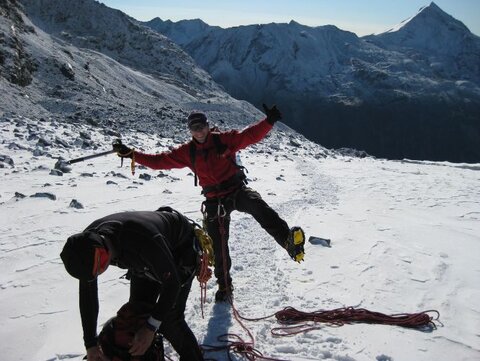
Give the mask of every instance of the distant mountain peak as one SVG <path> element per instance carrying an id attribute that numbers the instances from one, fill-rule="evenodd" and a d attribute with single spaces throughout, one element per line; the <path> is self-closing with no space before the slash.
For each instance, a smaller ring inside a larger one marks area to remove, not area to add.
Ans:
<path id="1" fill-rule="evenodd" d="M 430 4 L 421 8 L 420 8 L 419 12 L 426 10 L 429 11 L 438 11 L 442 13 L 445 13 L 441 8 L 432 1 Z"/>
<path id="2" fill-rule="evenodd" d="M 470 33 L 469 29 L 461 22 L 442 10 L 440 7 L 433 2 L 428 5 L 420 8 L 417 14 L 401 22 L 401 23 L 386 31 L 386 33 L 405 32 L 410 32 L 425 31 L 425 29 L 429 29 L 432 31 L 437 31 L 447 27 L 451 31 L 455 30 L 456 31 Z"/>

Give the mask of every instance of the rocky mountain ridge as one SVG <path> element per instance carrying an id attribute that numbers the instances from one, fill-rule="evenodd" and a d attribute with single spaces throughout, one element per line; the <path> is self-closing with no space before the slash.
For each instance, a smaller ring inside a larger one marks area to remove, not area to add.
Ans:
<path id="1" fill-rule="evenodd" d="M 83 0 L 72 2 L 56 0 L 1 0 L 0 17 L 0 87 L 2 98 L 0 113 L 3 117 L 19 116 L 49 120 L 57 120 L 97 126 L 116 134 L 133 129 L 176 137 L 180 142 L 188 137 L 185 127 L 185 119 L 190 111 L 198 109 L 206 111 L 213 124 L 217 123 L 226 128 L 244 126 L 263 117 L 262 113 L 246 102 L 236 100 L 229 95 L 179 47 L 170 40 L 122 13 L 93 0 Z M 292 133 L 286 126 L 282 128 Z"/>

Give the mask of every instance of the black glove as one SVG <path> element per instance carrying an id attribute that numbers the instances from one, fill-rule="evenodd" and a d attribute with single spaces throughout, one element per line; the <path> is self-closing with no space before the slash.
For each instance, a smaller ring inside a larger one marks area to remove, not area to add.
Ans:
<path id="1" fill-rule="evenodd" d="M 133 150 L 122 143 L 121 140 L 117 140 L 112 143 L 113 150 L 117 153 L 117 154 L 119 157 L 126 158 L 132 158 L 133 154 Z"/>
<path id="2" fill-rule="evenodd" d="M 266 104 L 263 104 L 263 107 L 267 116 L 266 120 L 271 124 L 274 125 L 276 121 L 277 121 L 283 118 L 280 112 L 277 108 L 276 105 L 273 105 L 272 108 L 269 109 Z"/>

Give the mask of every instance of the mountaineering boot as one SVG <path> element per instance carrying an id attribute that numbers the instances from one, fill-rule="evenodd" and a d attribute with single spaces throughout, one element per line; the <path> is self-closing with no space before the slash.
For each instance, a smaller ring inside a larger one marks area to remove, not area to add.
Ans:
<path id="1" fill-rule="evenodd" d="M 290 229 L 290 233 L 285 244 L 285 248 L 290 256 L 293 260 L 300 263 L 304 258 L 304 253 L 305 235 L 303 230 L 299 227 L 293 227 Z"/>
<path id="2" fill-rule="evenodd" d="M 224 286 L 220 287 L 219 288 L 216 292 L 215 297 L 215 302 L 217 303 L 222 302 L 226 302 L 232 299 L 233 297 L 233 285 L 232 287 L 231 285 L 226 288 Z"/>

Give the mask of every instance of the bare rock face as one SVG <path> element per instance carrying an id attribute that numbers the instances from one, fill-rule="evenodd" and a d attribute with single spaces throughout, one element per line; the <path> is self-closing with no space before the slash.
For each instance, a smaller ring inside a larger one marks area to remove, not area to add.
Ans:
<path id="1" fill-rule="evenodd" d="M 32 74 L 37 69 L 37 65 L 25 48 L 24 43 L 21 38 L 22 33 L 34 32 L 34 28 L 28 25 L 26 25 L 18 9 L 19 3 L 14 0 L 0 0 L 0 15 L 7 20 L 5 24 L 2 24 L 0 34 L 0 75 L 10 82 L 23 87 L 30 85 L 33 78 Z"/>

